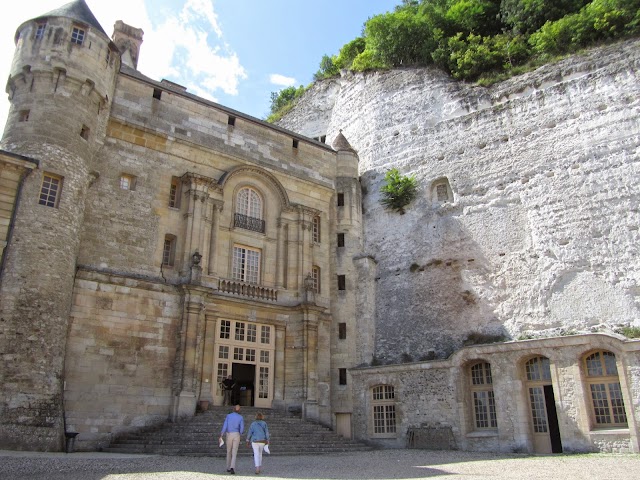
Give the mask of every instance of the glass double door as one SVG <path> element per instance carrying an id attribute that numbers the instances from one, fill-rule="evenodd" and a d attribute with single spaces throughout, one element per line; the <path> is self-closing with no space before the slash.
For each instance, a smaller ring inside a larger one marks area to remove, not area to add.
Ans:
<path id="1" fill-rule="evenodd" d="M 273 396 L 273 378 L 274 348 L 272 326 L 254 323 L 228 320 L 221 320 L 216 337 L 216 343 L 214 347 L 214 370 L 216 377 L 214 403 L 221 406 L 224 402 L 224 391 L 222 382 L 230 376 L 234 382 L 231 391 L 231 400 L 233 404 L 266 408 L 271 408 Z"/>

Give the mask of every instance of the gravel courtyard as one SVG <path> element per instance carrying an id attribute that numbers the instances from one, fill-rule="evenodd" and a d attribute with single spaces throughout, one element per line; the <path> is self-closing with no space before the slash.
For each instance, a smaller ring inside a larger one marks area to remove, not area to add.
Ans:
<path id="1" fill-rule="evenodd" d="M 401 450 L 384 450 L 356 454 L 312 456 L 265 456 L 261 478 L 274 479 L 410 479 L 445 477 L 449 480 L 460 479 L 577 479 L 581 480 L 611 478 L 618 480 L 637 480 L 640 476 L 640 455 L 564 455 L 546 456 L 506 455 L 443 451 Z M 157 479 L 170 480 L 236 478 L 256 478 L 250 456 L 239 457 L 235 476 L 227 474 L 224 460 L 219 458 L 116 455 L 97 453 L 79 453 L 67 454 L 0 451 L 0 480 L 38 479 L 47 480 L 144 480 Z"/>

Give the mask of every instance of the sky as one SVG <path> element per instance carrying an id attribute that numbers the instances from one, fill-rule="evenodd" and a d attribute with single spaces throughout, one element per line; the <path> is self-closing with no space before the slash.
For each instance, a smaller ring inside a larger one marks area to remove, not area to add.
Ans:
<path id="1" fill-rule="evenodd" d="M 333 56 L 346 43 L 361 35 L 364 22 L 371 16 L 392 10 L 402 0 L 326 0 L 319 2 L 302 0 L 87 0 L 88 5 L 105 31 L 112 35 L 114 22 L 119 20 L 145 31 L 138 64 L 140 72 L 156 80 L 166 79 L 187 87 L 188 92 L 261 119 L 269 114 L 270 94 L 290 86 L 309 85 L 324 53 Z M 14 38 L 17 27 L 23 22 L 44 14 L 65 4 L 66 0 L 18 0 L 0 16 L 0 79 L 7 79 L 15 47 Z M 5 93 L 0 99 L 0 131 L 4 130 L 9 104 Z"/>

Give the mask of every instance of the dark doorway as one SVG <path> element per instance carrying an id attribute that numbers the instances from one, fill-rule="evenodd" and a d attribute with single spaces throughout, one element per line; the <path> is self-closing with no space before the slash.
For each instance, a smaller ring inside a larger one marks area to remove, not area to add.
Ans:
<path id="1" fill-rule="evenodd" d="M 247 364 L 233 363 L 232 368 L 232 375 L 236 385 L 234 392 L 234 404 L 239 404 L 242 406 L 254 406 L 254 395 L 255 369 L 255 365 Z"/>
<path id="2" fill-rule="evenodd" d="M 547 414 L 552 453 L 562 453 L 563 450 L 561 440 L 556 408 L 554 394 L 552 385 L 544 385 L 545 403 Z"/>

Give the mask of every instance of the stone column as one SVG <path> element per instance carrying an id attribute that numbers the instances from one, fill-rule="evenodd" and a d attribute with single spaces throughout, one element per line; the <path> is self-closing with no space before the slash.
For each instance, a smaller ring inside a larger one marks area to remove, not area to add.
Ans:
<path id="1" fill-rule="evenodd" d="M 278 404 L 284 404 L 285 392 L 285 354 L 286 332 L 284 325 L 276 325 L 275 328 L 276 332 L 275 341 L 275 353 L 274 366 L 275 370 L 274 387 L 274 407 Z"/>
<path id="2" fill-rule="evenodd" d="M 283 255 L 285 250 L 282 244 L 283 237 L 282 232 L 282 223 L 281 219 L 278 219 L 277 224 L 276 256 L 276 280 L 275 284 L 276 288 L 282 288 L 283 284 L 283 268 L 285 263 Z"/>
<path id="3" fill-rule="evenodd" d="M 217 315 L 210 313 L 211 305 L 208 305 L 205 315 L 205 331 L 203 337 L 203 347 L 201 383 L 201 390 L 199 400 L 206 400 L 213 403 L 214 390 L 216 382 L 215 373 L 213 369 L 215 357 L 215 336 L 217 324 Z"/>
<path id="4" fill-rule="evenodd" d="M 184 302 L 181 331 L 183 340 L 177 355 L 176 373 L 179 386 L 178 393 L 173 410 L 174 420 L 181 417 L 193 416 L 195 412 L 196 401 L 200 383 L 198 360 L 202 357 L 202 341 L 198 341 L 198 334 L 203 331 L 205 304 L 204 299 L 207 291 L 199 287 L 184 285 Z"/>
<path id="5" fill-rule="evenodd" d="M 208 275 L 217 275 L 217 259 L 218 255 L 217 242 L 219 227 L 219 223 L 220 213 L 223 207 L 223 203 L 219 201 L 213 201 L 212 220 L 212 225 L 209 240 Z"/>

